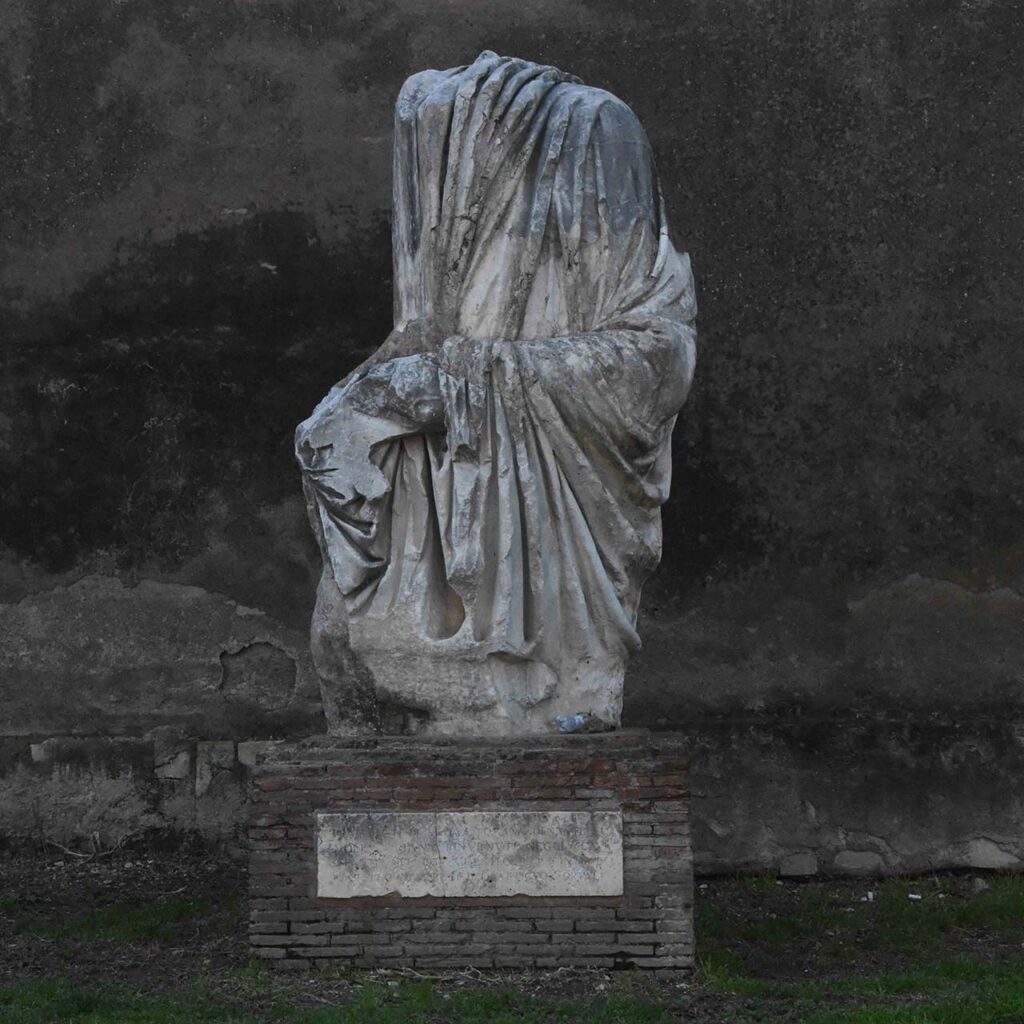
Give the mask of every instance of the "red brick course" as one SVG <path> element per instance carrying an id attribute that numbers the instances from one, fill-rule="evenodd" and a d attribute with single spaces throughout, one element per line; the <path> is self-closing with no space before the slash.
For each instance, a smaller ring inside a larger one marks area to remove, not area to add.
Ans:
<path id="1" fill-rule="evenodd" d="M 412 737 L 330 739 L 283 745 L 269 752 L 252 772 L 250 815 L 250 943 L 253 953 L 281 969 L 300 969 L 320 965 L 509 968 L 587 966 L 690 970 L 693 963 L 692 866 L 683 740 L 675 735 L 627 731 L 609 734 L 529 738 L 501 741 L 425 740 Z M 622 810 L 624 895 L 611 897 L 400 898 L 325 899 L 316 896 L 315 814 L 356 810 L 408 811 L 465 810 Z"/>

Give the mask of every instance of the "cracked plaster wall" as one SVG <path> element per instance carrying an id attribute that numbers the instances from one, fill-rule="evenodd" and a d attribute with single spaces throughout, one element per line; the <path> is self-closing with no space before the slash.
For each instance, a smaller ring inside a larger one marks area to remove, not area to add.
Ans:
<path id="1" fill-rule="evenodd" d="M 679 244 L 694 256 L 702 345 L 696 390 L 675 434 L 674 492 L 665 512 L 665 557 L 641 610 L 645 648 L 627 680 L 626 723 L 684 730 L 693 737 L 697 860 L 706 871 L 736 866 L 855 870 L 1018 860 L 1021 850 L 1020 737 L 1024 735 L 1024 434 L 1020 185 L 1024 160 L 1014 133 L 1022 102 L 1023 12 L 1000 2 L 758 4 L 500 0 L 427 9 L 411 0 L 327 5 L 281 0 L 254 5 L 0 0 L 0 737 L 0 828 L 56 835 L 129 832 L 141 822 L 230 833 L 240 802 L 244 743 L 316 733 L 323 725 L 304 637 L 318 568 L 290 455 L 291 430 L 329 386 L 382 339 L 390 322 L 389 203 L 391 106 L 401 80 L 415 69 L 465 62 L 484 46 L 562 65 L 626 98 L 647 125 Z"/>

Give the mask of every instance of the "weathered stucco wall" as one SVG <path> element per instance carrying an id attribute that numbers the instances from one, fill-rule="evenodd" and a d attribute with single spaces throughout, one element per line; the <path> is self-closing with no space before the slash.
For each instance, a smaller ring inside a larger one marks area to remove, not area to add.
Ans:
<path id="1" fill-rule="evenodd" d="M 698 281 L 702 345 L 697 388 L 676 435 L 675 491 L 665 514 L 665 561 L 644 603 L 645 650 L 627 685 L 627 722 L 688 731 L 694 737 L 697 859 L 704 868 L 805 863 L 811 851 L 822 869 L 1024 859 L 1019 779 L 1024 750 L 1024 349 L 1021 339 L 1024 156 L 1019 135 L 1024 13 L 1011 2 L 766 3 L 488 2 L 205 3 L 0 0 L 0 736 L 6 780 L 0 828 L 58 836 L 163 823 L 227 830 L 236 797 L 206 799 L 241 774 L 238 742 L 313 733 L 323 726 L 304 638 L 317 570 L 290 454 L 291 431 L 333 381 L 384 338 L 390 319 L 389 203 L 391 103 L 404 76 L 423 67 L 464 63 L 485 47 L 562 65 L 627 99 L 648 128 L 679 244 L 691 252 Z"/>

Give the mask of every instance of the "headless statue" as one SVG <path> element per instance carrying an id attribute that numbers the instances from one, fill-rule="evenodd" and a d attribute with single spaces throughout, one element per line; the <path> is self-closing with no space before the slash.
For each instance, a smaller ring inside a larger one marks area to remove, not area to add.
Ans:
<path id="1" fill-rule="evenodd" d="M 393 241 L 396 327 L 378 351 L 331 390 L 296 433 L 296 451 L 324 566 L 313 623 L 313 648 L 332 731 L 340 731 L 359 693 L 380 705 L 407 709 L 424 732 L 445 735 L 510 735 L 619 724 L 625 663 L 640 644 L 635 623 L 641 587 L 661 558 L 660 507 L 669 496 L 671 431 L 689 390 L 695 366 L 694 289 L 688 257 L 672 247 L 647 137 L 632 111 L 614 96 L 551 67 L 485 52 L 471 66 L 414 74 L 401 89 L 395 112 Z"/>

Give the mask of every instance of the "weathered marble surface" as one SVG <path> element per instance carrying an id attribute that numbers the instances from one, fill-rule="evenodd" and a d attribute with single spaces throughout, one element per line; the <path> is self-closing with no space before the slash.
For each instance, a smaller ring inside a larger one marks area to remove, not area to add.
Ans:
<path id="1" fill-rule="evenodd" d="M 475 812 L 349 812 L 317 815 L 318 896 L 340 898 L 388 895 L 470 897 L 501 896 L 609 896 L 623 893 L 621 811 L 483 811 Z"/>
<path id="2" fill-rule="evenodd" d="M 417 73 L 402 87 L 395 113 L 394 189 L 395 330 L 374 356 L 336 386 L 297 430 L 296 451 L 325 566 L 313 626 L 313 652 L 328 687 L 361 672 L 383 700 L 425 712 L 432 732 L 510 733 L 551 730 L 555 716 L 580 713 L 612 726 L 619 722 L 625 661 L 639 645 L 635 624 L 641 586 L 660 558 L 660 506 L 669 494 L 671 430 L 690 386 L 695 362 L 694 293 L 688 258 L 671 244 L 647 138 L 635 116 L 623 102 L 556 69 L 485 52 L 469 67 Z"/>

